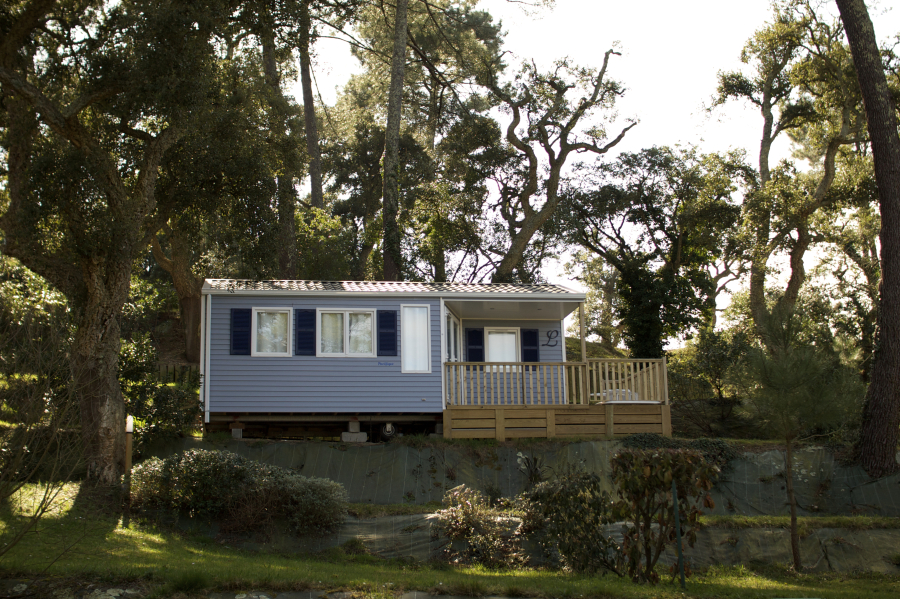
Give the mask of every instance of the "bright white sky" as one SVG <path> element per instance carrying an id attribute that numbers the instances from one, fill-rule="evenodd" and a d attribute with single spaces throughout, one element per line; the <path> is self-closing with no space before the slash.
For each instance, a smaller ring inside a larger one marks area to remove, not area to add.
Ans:
<path id="1" fill-rule="evenodd" d="M 704 109 L 715 92 L 717 72 L 741 69 L 740 52 L 747 39 L 770 18 L 770 0 L 633 0 L 629 2 L 588 0 L 557 0 L 554 8 L 527 14 L 520 5 L 502 0 L 484 0 L 477 5 L 501 20 L 506 34 L 504 48 L 512 54 L 508 60 L 511 73 L 522 60 L 534 60 L 542 67 L 549 67 L 556 58 L 568 57 L 581 66 L 599 66 L 607 49 L 616 41 L 622 56 L 611 59 L 609 75 L 623 82 L 628 91 L 618 104 L 620 118 L 636 117 L 641 123 L 629 132 L 617 149 L 634 151 L 655 145 L 696 145 L 706 152 L 743 148 L 755 164 L 761 123 L 759 113 L 750 107 L 733 104 L 718 109 L 711 115 Z M 359 68 L 345 43 L 329 40 L 319 40 L 314 71 L 319 89 L 326 104 L 334 103 L 337 89 Z M 875 6 L 868 1 L 878 37 L 885 42 L 900 32 L 900 10 L 890 10 L 888 1 Z M 559 264 L 545 268 L 544 275 L 550 280 L 580 289 L 580 284 L 565 277 Z M 791 155 L 787 140 L 781 139 L 773 149 L 773 162 Z M 837 12 L 830 1 L 824 8 Z"/>

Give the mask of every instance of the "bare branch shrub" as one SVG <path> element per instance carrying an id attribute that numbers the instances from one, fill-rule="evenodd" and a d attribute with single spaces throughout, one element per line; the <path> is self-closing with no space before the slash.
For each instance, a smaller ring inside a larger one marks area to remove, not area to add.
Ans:
<path id="1" fill-rule="evenodd" d="M 4 302 L 0 304 L 0 413 L 0 503 L 11 511 L 3 541 L 0 545 L 0 558 L 14 547 L 52 507 L 64 485 L 81 465 L 81 440 L 78 425 L 78 403 L 72 395 L 70 380 L 71 373 L 67 352 L 69 328 L 64 315 L 59 313 L 16 315 Z M 36 484 L 26 501 L 17 496 L 24 486 Z"/>

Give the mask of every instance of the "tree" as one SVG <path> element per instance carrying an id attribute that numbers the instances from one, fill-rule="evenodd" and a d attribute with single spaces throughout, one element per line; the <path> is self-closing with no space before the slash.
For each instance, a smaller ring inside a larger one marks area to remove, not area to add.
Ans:
<path id="1" fill-rule="evenodd" d="M 373 252 L 381 239 L 381 203 L 383 188 L 381 160 L 385 143 L 385 130 L 365 115 L 359 115 L 359 120 L 345 138 L 327 145 L 324 162 L 331 175 L 329 190 L 344 195 L 332 204 L 332 213 L 343 220 L 354 239 L 354 252 L 350 257 L 354 279 L 364 280 L 374 278 L 378 270 L 371 261 L 378 257 Z M 398 152 L 399 166 L 398 227 L 402 227 L 417 202 L 422 186 L 433 179 L 434 166 L 430 157 L 410 134 L 400 136 Z"/>
<path id="2" fill-rule="evenodd" d="M 879 302 L 879 289 L 881 278 L 881 258 L 878 240 L 881 224 L 877 206 L 878 198 L 870 155 L 849 155 L 844 157 L 831 193 L 841 195 L 840 199 L 818 215 L 813 224 L 814 234 L 828 244 L 822 260 L 813 272 L 816 290 L 828 297 L 834 309 L 828 317 L 830 326 L 838 336 L 847 360 L 855 365 L 863 382 L 869 384 L 875 345 L 875 334 Z"/>
<path id="3" fill-rule="evenodd" d="M 882 225 L 880 234 L 882 275 L 873 369 L 864 407 L 861 435 L 858 447 L 860 462 L 871 476 L 882 476 L 898 470 L 896 455 L 900 433 L 900 359 L 900 141 L 896 108 L 891 96 L 877 44 L 873 25 L 863 0 L 836 0 L 844 23 L 865 108 L 879 198 Z"/>
<path id="4" fill-rule="evenodd" d="M 572 155 L 583 154 L 603 155 L 617 145 L 637 122 L 633 121 L 621 129 L 616 138 L 608 139 L 604 125 L 587 122 L 598 112 L 604 112 L 607 119 L 611 119 L 616 100 L 623 92 L 622 84 L 606 77 L 610 57 L 619 53 L 611 49 L 605 52 L 602 66 L 597 69 L 576 67 L 565 60 L 557 62 L 550 73 L 540 73 L 534 65 L 525 63 L 512 83 L 501 84 L 492 70 L 486 68 L 487 86 L 512 118 L 506 127 L 505 140 L 519 159 L 511 163 L 514 173 L 497 177 L 500 186 L 499 213 L 505 223 L 508 236 L 506 249 L 497 252 L 492 282 L 511 282 L 526 253 L 533 238 L 555 213 L 560 202 L 560 186 L 563 180 L 563 169 Z"/>
<path id="5" fill-rule="evenodd" d="M 683 348 L 669 353 L 667 371 L 669 390 L 672 401 L 673 426 L 679 433 L 697 437 L 729 437 L 744 436 L 754 428 L 746 417 L 740 390 L 731 382 L 731 375 L 734 365 L 739 363 L 750 347 L 748 335 L 736 328 L 717 332 L 711 328 L 703 328 Z"/>
<path id="6" fill-rule="evenodd" d="M 76 313 L 76 328 L 71 353 L 74 387 L 79 399 L 82 432 L 89 478 L 110 484 L 119 480 L 124 450 L 124 407 L 117 375 L 120 314 L 129 289 L 132 266 L 175 206 L 160 203 L 155 193 L 159 167 L 168 150 L 183 137 L 195 134 L 204 117 L 219 102 L 213 36 L 230 9 L 222 3 L 174 5 L 135 0 L 96 8 L 92 2 L 62 3 L 46 0 L 3 6 L 0 70 L 4 111 L 3 145 L 6 152 L 9 204 L 0 221 L 6 240 L 5 249 L 64 293 Z"/>
<path id="7" fill-rule="evenodd" d="M 402 260 L 401 255 L 401 237 L 397 219 L 399 208 L 399 154 L 400 128 L 402 113 L 402 93 L 406 60 L 407 14 L 409 0 L 397 0 L 394 13 L 394 43 L 391 64 L 391 72 L 385 131 L 383 182 L 383 280 L 400 280 Z"/>
<path id="8" fill-rule="evenodd" d="M 598 337 L 604 350 L 614 354 L 619 352 L 618 346 L 622 340 L 622 326 L 618 316 L 620 300 L 617 289 L 619 282 L 619 273 L 615 268 L 608 265 L 601 256 L 592 255 L 582 250 L 575 253 L 572 261 L 566 265 L 566 273 L 575 276 L 587 289 L 584 305 L 585 313 L 585 332 L 588 337 Z M 572 322 L 566 336 L 580 336 L 580 323 Z"/>
<path id="9" fill-rule="evenodd" d="M 766 317 L 766 292 L 770 258 L 780 250 L 788 254 L 790 272 L 779 298 L 779 304 L 792 308 L 806 279 L 804 256 L 814 241 L 809 222 L 815 213 L 828 205 L 828 191 L 835 178 L 835 163 L 843 145 L 863 142 L 864 126 L 858 92 L 840 24 L 824 22 L 806 0 L 789 0 L 775 5 L 773 21 L 754 35 L 744 48 L 741 59 L 755 71 L 749 76 L 740 72 L 720 73 L 716 105 L 734 98 L 747 101 L 759 108 L 763 120 L 757 171 L 749 186 L 744 204 L 744 226 L 752 247 L 750 266 L 750 305 L 758 335 L 764 331 L 762 324 Z M 783 133 L 802 137 L 808 146 L 806 157 L 820 166 L 813 178 L 803 182 L 792 166 L 786 163 L 772 168 L 769 157 L 772 144 Z"/>
<path id="10" fill-rule="evenodd" d="M 765 426 L 785 442 L 785 486 L 790 509 L 792 558 L 795 571 L 801 572 L 801 560 L 797 525 L 796 500 L 793 488 L 793 445 L 802 433 L 809 430 L 839 424 L 846 416 L 846 407 L 853 404 L 853 395 L 861 395 L 858 380 L 854 380 L 830 357 L 820 349 L 800 342 L 798 336 L 801 327 L 799 316 L 785 313 L 783 308 L 776 308 L 766 322 L 767 349 L 758 348 L 748 353 L 746 386 L 748 403 Z"/>
<path id="11" fill-rule="evenodd" d="M 742 249 L 733 236 L 740 210 L 731 195 L 737 190 L 733 181 L 744 169 L 738 156 L 698 155 L 693 150 L 677 151 L 666 148 L 653 148 L 639 153 L 623 153 L 614 163 L 597 165 L 569 183 L 566 192 L 568 217 L 565 227 L 571 240 L 597 255 L 618 272 L 618 315 L 624 328 L 623 337 L 634 358 L 662 358 L 665 339 L 708 321 L 715 307 L 716 284 L 710 270 L 714 263 L 738 256 Z"/>
<path id="12" fill-rule="evenodd" d="M 400 245 L 402 278 L 442 280 L 471 276 L 473 259 L 479 255 L 480 227 L 488 191 L 485 180 L 499 145 L 499 129 L 494 120 L 483 114 L 490 105 L 474 85 L 477 73 L 498 54 L 499 30 L 487 13 L 473 10 L 470 3 L 444 0 L 437 2 L 414 2 L 409 5 L 407 32 L 407 61 L 402 89 L 400 151 L 400 185 L 396 219 Z M 357 261 L 357 271 L 371 273 L 380 272 L 383 255 L 383 170 L 379 155 L 374 157 L 378 175 L 373 170 L 366 130 L 383 140 L 383 126 L 376 124 L 387 109 L 391 78 L 391 58 L 395 40 L 394 23 L 390 13 L 371 5 L 360 13 L 355 54 L 365 70 L 349 80 L 327 122 L 327 158 L 330 168 L 342 163 L 328 190 L 338 192 L 369 187 L 366 216 L 354 208 L 356 229 L 359 233 L 361 261 Z M 333 207 L 346 219 L 349 206 L 343 197 Z M 343 168 L 358 160 L 355 173 Z M 416 174 L 415 165 L 426 168 Z M 350 153 L 358 154 L 350 161 Z"/>
<path id="13" fill-rule="evenodd" d="M 282 73 L 289 70 L 290 51 L 284 42 L 276 43 L 280 19 L 288 19 L 290 15 L 255 14 L 253 4 L 225 31 L 225 54 L 218 61 L 223 101 L 217 108 L 210 126 L 199 127 L 192 136 L 178 140 L 161 163 L 156 195 L 184 208 L 171 216 L 151 242 L 155 262 L 170 275 L 179 298 L 188 360 L 199 363 L 201 287 L 205 276 L 252 276 L 266 278 L 295 278 L 299 273 L 296 184 L 304 167 L 302 153 L 302 126 L 298 118 L 299 108 L 284 94 Z M 204 254 L 226 251 L 228 266 L 204 261 Z"/>

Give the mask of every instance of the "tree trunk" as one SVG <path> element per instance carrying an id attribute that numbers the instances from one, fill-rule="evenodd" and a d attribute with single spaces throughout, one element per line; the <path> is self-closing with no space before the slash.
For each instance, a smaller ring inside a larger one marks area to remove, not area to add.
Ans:
<path id="1" fill-rule="evenodd" d="M 269 108 L 273 123 L 272 132 L 275 139 L 279 140 L 281 171 L 277 176 L 276 194 L 279 229 L 279 276 L 284 279 L 292 279 L 296 277 L 297 268 L 296 259 L 297 254 L 296 233 L 296 195 L 293 184 L 294 176 L 294 157 L 290 156 L 290 146 L 285 141 L 287 103 L 282 93 L 275 51 L 275 39 L 271 24 L 266 23 L 260 36 L 262 45 L 264 78 L 269 89 Z"/>
<path id="2" fill-rule="evenodd" d="M 105 259 L 88 256 L 82 257 L 81 268 L 46 251 L 29 234 L 28 225 L 19 221 L 20 213 L 26 209 L 28 176 L 34 138 L 38 125 L 35 111 L 23 98 L 7 93 L 3 98 L 9 118 L 7 156 L 8 160 L 7 189 L 10 200 L 6 212 L 0 220 L 6 242 L 5 253 L 14 257 L 49 281 L 64 294 L 77 309 L 75 337 L 70 356 L 72 379 L 75 395 L 79 403 L 83 447 L 88 477 L 104 484 L 117 484 L 124 464 L 124 403 L 117 376 L 120 327 L 118 317 L 129 291 L 131 268 L 131 247 L 127 240 L 117 256 Z"/>
<path id="3" fill-rule="evenodd" d="M 124 468 L 125 432 L 124 402 L 117 375 L 118 356 L 120 344 L 120 327 L 118 319 L 130 288 L 131 262 L 129 253 L 128 258 L 110 259 L 105 265 L 96 259 L 88 258 L 83 261 L 82 270 L 86 291 L 85 304 L 80 307 L 72 354 L 73 379 L 80 405 L 82 437 L 88 478 L 109 485 L 117 484 Z"/>
<path id="4" fill-rule="evenodd" d="M 871 382 L 867 393 L 858 448 L 861 465 L 871 476 L 880 477 L 896 471 L 898 467 L 896 457 L 900 427 L 900 303 L 900 140 L 896 115 L 884 71 L 872 23 L 863 0 L 836 0 L 844 24 L 862 94 L 873 153 L 875 175 L 879 198 L 882 225 L 880 234 L 882 267 L 879 308 Z"/>
<path id="5" fill-rule="evenodd" d="M 297 275 L 297 259 L 298 255 L 297 244 L 296 205 L 296 194 L 293 184 L 293 177 L 283 173 L 277 177 L 277 205 L 279 225 L 279 276 L 283 279 L 295 279 Z"/>
<path id="6" fill-rule="evenodd" d="M 435 242 L 433 261 L 434 273 L 434 278 L 435 282 L 447 282 L 446 261 L 446 254 L 441 244 Z"/>
<path id="7" fill-rule="evenodd" d="M 521 264 L 529 243 L 542 224 L 550 217 L 559 200 L 549 199 L 541 210 L 525 218 L 519 232 L 512 237 L 509 248 L 492 276 L 491 283 L 509 283 L 514 282 L 514 271 Z"/>
<path id="8" fill-rule="evenodd" d="M 186 297 L 180 299 L 181 319 L 185 337 L 185 357 L 190 363 L 199 364 L 201 359 L 200 350 L 201 297 L 199 294 Z"/>
<path id="9" fill-rule="evenodd" d="M 400 280 L 401 250 L 401 239 L 398 222 L 399 202 L 399 148 L 400 126 L 402 114 L 402 95 L 405 73 L 407 34 L 407 14 L 408 0 L 398 0 L 396 4 L 394 38 L 385 138 L 383 189 L 383 280 Z"/>
<path id="10" fill-rule="evenodd" d="M 311 43 L 310 37 L 311 27 L 309 8 L 309 0 L 305 0 L 301 7 L 301 32 L 299 52 L 300 56 L 300 68 L 307 150 L 310 158 L 309 166 L 311 189 L 311 204 L 314 208 L 323 209 L 324 204 L 321 157 L 318 140 L 317 126 L 311 79 L 310 49 Z"/>
<path id="11" fill-rule="evenodd" d="M 799 541 L 799 536 L 797 524 L 796 501 L 793 487 L 792 464 L 792 441 L 789 437 L 786 441 L 785 476 L 786 487 L 790 509 L 790 533 L 793 564 L 795 572 L 800 573 L 802 566 L 801 561 Z"/>
<path id="12" fill-rule="evenodd" d="M 170 274 L 180 303 L 180 314 L 185 340 L 185 356 L 188 361 L 194 363 L 200 363 L 200 322 L 202 278 L 196 277 L 191 270 L 191 253 L 189 244 L 180 233 L 177 227 L 169 230 L 169 240 L 171 259 L 166 255 L 161 246 L 158 237 L 153 238 L 151 244 L 153 255 L 160 267 Z"/>

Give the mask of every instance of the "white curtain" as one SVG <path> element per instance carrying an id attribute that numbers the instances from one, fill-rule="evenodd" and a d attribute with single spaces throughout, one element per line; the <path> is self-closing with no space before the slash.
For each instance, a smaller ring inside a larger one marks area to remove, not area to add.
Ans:
<path id="1" fill-rule="evenodd" d="M 326 354 L 331 353 L 344 353 L 344 317 L 343 313 L 321 313 L 321 346 L 320 353 Z"/>
<path id="2" fill-rule="evenodd" d="M 402 366 L 404 371 L 430 371 L 430 360 L 428 307 L 404 306 L 402 310 L 401 325 L 401 346 Z"/>
<path id="3" fill-rule="evenodd" d="M 259 353 L 286 353 L 288 349 L 288 314 L 283 312 L 257 312 L 256 343 L 256 351 Z"/>
<path id="4" fill-rule="evenodd" d="M 513 331 L 489 331 L 487 342 L 487 362 L 518 362 L 517 334 Z"/>
<path id="5" fill-rule="evenodd" d="M 354 354 L 370 354 L 374 353 L 372 348 L 373 334 L 372 313 L 349 313 L 349 330 L 350 336 L 349 343 L 350 349 L 349 353 Z"/>

